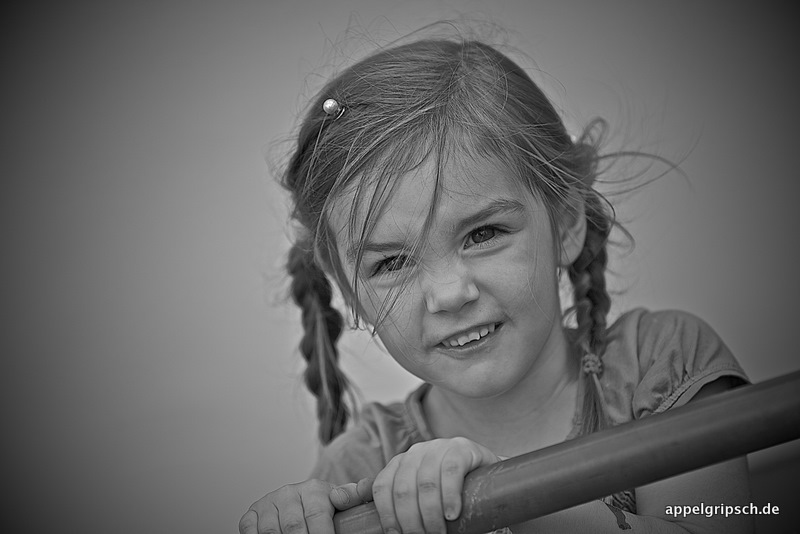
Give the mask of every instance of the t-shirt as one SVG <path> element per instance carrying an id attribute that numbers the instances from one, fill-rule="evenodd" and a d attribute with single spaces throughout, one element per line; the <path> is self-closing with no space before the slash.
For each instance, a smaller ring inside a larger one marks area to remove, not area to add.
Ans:
<path id="1" fill-rule="evenodd" d="M 730 377 L 742 383 L 748 382 L 746 375 L 729 350 L 715 332 L 702 320 L 688 313 L 677 311 L 650 312 L 644 309 L 636 309 L 622 315 L 609 329 L 607 347 L 603 357 L 603 371 L 600 378 L 609 421 L 615 425 L 646 417 L 687 403 L 703 386 L 723 377 Z M 354 482 L 366 477 L 375 477 L 393 457 L 405 451 L 415 443 L 434 439 L 422 408 L 422 400 L 430 388 L 430 384 L 423 384 L 402 402 L 384 405 L 373 402 L 364 406 L 356 423 L 323 448 L 311 476 L 336 484 Z M 633 493 L 629 491 L 608 497 L 607 501 L 635 513 Z M 567 440 L 580 435 L 582 401 L 578 401 L 572 428 Z"/>

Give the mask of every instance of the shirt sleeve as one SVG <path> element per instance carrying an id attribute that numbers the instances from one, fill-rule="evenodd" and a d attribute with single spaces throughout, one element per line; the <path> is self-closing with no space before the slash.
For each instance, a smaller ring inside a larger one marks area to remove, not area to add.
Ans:
<path id="1" fill-rule="evenodd" d="M 336 485 L 340 485 L 352 482 L 357 482 L 363 478 L 374 477 L 379 473 L 383 466 L 380 448 L 376 449 L 367 429 L 362 426 L 357 426 L 339 436 L 321 450 L 316 463 L 310 474 L 310 478 L 316 478 Z"/>
<path id="2" fill-rule="evenodd" d="M 357 482 L 363 478 L 375 477 L 395 455 L 405 451 L 414 443 L 423 440 L 408 417 L 406 403 L 396 403 L 386 406 L 375 403 L 370 403 L 364 407 L 354 425 L 323 448 L 311 473 L 311 478 L 317 478 L 338 485 L 353 482 Z"/>
<path id="3" fill-rule="evenodd" d="M 638 351 L 640 370 L 640 381 L 633 393 L 632 403 L 633 417 L 637 419 L 686 404 L 703 386 L 723 377 L 730 377 L 739 383 L 749 383 L 748 378 L 728 348 L 711 327 L 700 319 L 686 312 L 672 311 L 644 313 L 639 317 L 638 334 Z"/>

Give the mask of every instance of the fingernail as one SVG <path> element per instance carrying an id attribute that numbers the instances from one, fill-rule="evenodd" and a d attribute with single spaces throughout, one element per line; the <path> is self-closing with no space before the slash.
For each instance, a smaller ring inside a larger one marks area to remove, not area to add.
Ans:
<path id="1" fill-rule="evenodd" d="M 333 491 L 340 502 L 344 505 L 349 504 L 350 500 L 350 496 L 348 492 L 342 488 L 337 487 Z"/>
<path id="2" fill-rule="evenodd" d="M 445 518 L 452 521 L 453 520 L 457 517 L 454 509 L 452 508 L 446 508 L 445 511 Z"/>

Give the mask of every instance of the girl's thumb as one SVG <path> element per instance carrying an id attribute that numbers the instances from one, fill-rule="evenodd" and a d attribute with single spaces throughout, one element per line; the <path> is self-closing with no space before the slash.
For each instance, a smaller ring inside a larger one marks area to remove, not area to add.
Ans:
<path id="1" fill-rule="evenodd" d="M 336 510 L 341 511 L 372 501 L 372 485 L 375 478 L 365 478 L 356 483 L 350 483 L 334 487 L 329 494 L 330 501 Z"/>

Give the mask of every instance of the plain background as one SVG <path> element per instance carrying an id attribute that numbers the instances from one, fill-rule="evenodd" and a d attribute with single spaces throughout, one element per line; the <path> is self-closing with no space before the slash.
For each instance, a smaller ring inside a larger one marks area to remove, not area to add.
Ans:
<path id="1" fill-rule="evenodd" d="M 60 532 L 232 532 L 249 504 L 271 489 L 305 478 L 316 453 L 314 407 L 300 380 L 303 366 L 295 348 L 300 336 L 298 311 L 284 301 L 285 283 L 280 267 L 288 247 L 285 200 L 266 162 L 281 163 L 299 111 L 331 70 L 390 40 L 437 19 L 466 15 L 505 27 L 504 39 L 528 55 L 521 57 L 575 130 L 596 114 L 606 117 L 624 141 L 682 163 L 689 181 L 672 173 L 650 186 L 620 208 L 638 244 L 633 254 L 615 262 L 624 292 L 614 310 L 639 306 L 685 309 L 701 316 L 721 334 L 755 382 L 799 369 L 796 337 L 800 306 L 797 275 L 798 177 L 797 37 L 789 11 L 728 2 L 464 1 L 198 1 L 46 2 L 5 9 L 2 36 L 3 93 L 2 150 L 3 317 L 2 378 L 4 522 Z M 416 384 L 361 334 L 345 336 L 343 362 L 367 400 L 397 400 Z M 788 515 L 795 498 L 777 484 L 798 455 L 796 442 L 751 456 L 752 469 L 761 481 L 755 504 L 773 503 Z"/>

